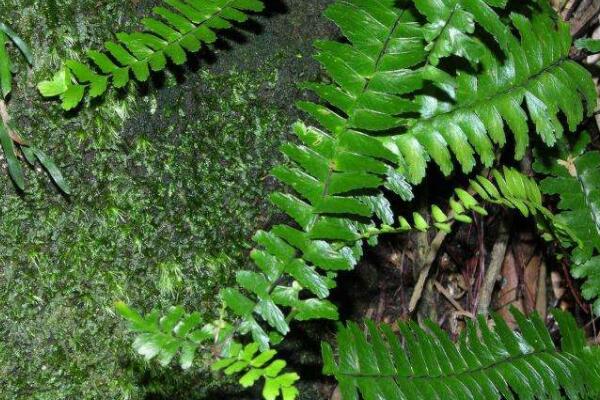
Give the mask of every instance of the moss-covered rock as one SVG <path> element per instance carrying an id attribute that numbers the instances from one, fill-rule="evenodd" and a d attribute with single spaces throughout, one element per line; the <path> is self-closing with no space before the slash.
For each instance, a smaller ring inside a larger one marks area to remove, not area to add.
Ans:
<path id="1" fill-rule="evenodd" d="M 277 150 L 296 115 L 292 105 L 299 94 L 294 82 L 313 77 L 318 71 L 309 58 L 311 40 L 332 31 L 319 16 L 327 1 L 270 1 L 266 14 L 245 25 L 242 34 L 231 35 L 212 52 L 182 68 L 155 79 L 150 85 L 110 95 L 102 103 L 89 105 L 74 113 L 64 114 L 56 103 L 39 98 L 34 83 L 49 77 L 65 57 L 79 56 L 85 48 L 98 47 L 117 30 L 136 28 L 138 16 L 146 15 L 155 1 L 75 0 L 5 0 L 0 6 L 0 13 L 33 47 L 36 64 L 28 74 L 22 64 L 10 110 L 22 134 L 53 157 L 68 178 L 74 193 L 68 199 L 60 195 L 43 174 L 28 171 L 26 194 L 16 193 L 5 172 L 0 178 L 0 399 L 120 399 L 161 398 L 227 398 L 222 384 L 199 366 L 186 373 L 163 370 L 139 360 L 130 349 L 130 339 L 121 320 L 113 313 L 113 301 L 124 300 L 143 310 L 176 302 L 208 313 L 215 312 L 217 290 L 231 280 L 232 272 L 245 265 L 252 232 L 272 222 L 274 215 L 265 198 L 273 185 L 267 172 L 280 158 Z"/>

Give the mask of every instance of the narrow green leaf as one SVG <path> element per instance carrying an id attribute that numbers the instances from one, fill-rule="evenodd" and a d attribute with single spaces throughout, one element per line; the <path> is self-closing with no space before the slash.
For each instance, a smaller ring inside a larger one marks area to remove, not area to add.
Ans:
<path id="1" fill-rule="evenodd" d="M 9 173 L 13 181 L 19 189 L 24 190 L 25 188 L 24 175 L 20 164 L 17 158 L 16 151 L 13 141 L 10 137 L 3 123 L 0 122 L 0 143 L 3 149 L 5 158 L 6 158 Z"/>

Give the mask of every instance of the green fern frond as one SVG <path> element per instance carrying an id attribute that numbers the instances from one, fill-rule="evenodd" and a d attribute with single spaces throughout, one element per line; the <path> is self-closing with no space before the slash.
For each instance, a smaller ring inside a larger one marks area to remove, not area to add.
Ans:
<path id="1" fill-rule="evenodd" d="M 201 314 L 195 312 L 188 315 L 181 306 L 173 307 L 162 317 L 157 309 L 144 317 L 121 301 L 114 305 L 118 313 L 129 322 L 130 329 L 137 334 L 133 346 L 136 352 L 141 355 L 147 360 L 157 359 L 161 365 L 166 366 L 179 354 L 179 364 L 184 370 L 191 367 L 198 348 L 207 342 L 218 343 L 232 331 L 230 326 L 214 324 L 204 324 Z"/>
<path id="2" fill-rule="evenodd" d="M 399 324 L 403 344 L 388 325 L 377 326 L 367 321 L 367 334 L 355 323 L 340 327 L 337 336 L 338 358 L 328 343 L 322 344 L 325 373 L 334 376 L 339 381 L 343 400 L 359 400 L 359 393 L 365 400 L 472 399 L 560 399 L 562 390 L 569 399 L 589 399 L 600 393 L 600 376 L 597 366 L 587 364 L 592 361 L 598 362 L 597 355 L 588 348 L 582 333 L 571 316 L 561 311 L 554 311 L 563 337 L 562 352 L 556 348 L 542 320 L 535 314 L 530 320 L 514 308 L 512 312 L 518 323 L 520 332 L 512 332 L 501 317 L 494 317 L 495 329 L 489 329 L 486 320 L 481 316 L 476 323 L 470 321 L 456 344 L 434 323 L 428 322 L 429 333 L 413 322 Z"/>
<path id="3" fill-rule="evenodd" d="M 92 50 L 87 53 L 92 65 L 73 60 L 66 61 L 64 67 L 49 81 L 42 82 L 37 86 L 44 97 L 60 97 L 63 109 L 68 110 L 78 107 L 87 92 L 90 98 L 102 96 L 110 86 L 117 88 L 125 87 L 132 78 L 141 82 L 147 81 L 152 71 L 156 72 L 166 69 L 168 60 L 177 66 L 187 62 L 187 52 L 192 53 L 198 52 L 203 45 L 215 42 L 217 38 L 215 30 L 230 29 L 234 24 L 246 21 L 250 12 L 261 12 L 265 5 L 259 0 L 163 0 L 164 6 L 154 7 L 155 18 L 146 18 L 141 21 L 145 31 L 133 33 L 116 33 L 116 42 L 111 41 L 105 42 L 105 52 Z"/>
<path id="4" fill-rule="evenodd" d="M 333 180 L 327 191 L 342 190 L 341 195 L 329 196 L 322 181 L 327 175 L 327 163 L 318 153 L 325 153 L 332 143 L 326 133 L 297 124 L 296 131 L 304 146 L 287 144 L 283 151 L 295 161 L 294 166 L 277 167 L 274 174 L 297 191 L 302 199 L 291 194 L 275 193 L 272 197 L 273 202 L 291 217 L 302 230 L 288 225 L 277 225 L 270 232 L 259 231 L 254 239 L 261 246 L 250 254 L 257 267 L 257 271 L 239 271 L 235 277 L 241 290 L 230 288 L 221 291 L 222 300 L 234 314 L 241 319 L 240 333 L 248 333 L 266 350 L 269 346 L 270 337 L 261 324 L 261 320 L 282 335 L 288 334 L 290 320 L 327 319 L 338 320 L 337 308 L 326 299 L 334 286 L 337 272 L 352 269 L 361 255 L 364 241 L 374 244 L 380 234 L 407 232 L 412 229 L 424 231 L 431 227 L 424 216 L 414 212 L 410 223 L 405 217 L 395 217 L 384 197 L 373 190 L 358 195 L 351 189 L 346 189 L 343 184 L 364 184 L 369 173 L 334 173 L 340 180 Z M 446 214 L 439 206 L 433 205 L 431 211 L 433 225 L 440 230 L 449 231 L 453 222 L 471 223 L 470 213 L 486 214 L 485 204 L 495 204 L 517 210 L 526 217 L 533 216 L 546 240 L 576 241 L 569 227 L 557 220 L 551 212 L 542 205 L 542 195 L 535 181 L 514 169 L 504 167 L 503 171 L 492 170 L 492 179 L 480 176 L 471 180 L 469 191 L 458 189 L 448 203 L 453 215 Z M 367 164 L 373 167 L 378 164 L 381 171 L 386 170 L 384 161 L 372 159 Z M 331 202 L 331 207 L 325 211 L 318 201 Z M 369 147 L 365 144 L 380 142 L 372 141 L 357 147 L 363 151 Z M 354 163 L 352 168 L 360 168 L 359 163 Z M 377 219 L 383 223 L 379 226 L 375 223 Z"/>
<path id="5" fill-rule="evenodd" d="M 386 131 L 409 126 L 413 119 L 412 114 L 423 114 L 424 110 L 432 107 L 431 98 L 420 97 L 415 99 L 407 95 L 423 88 L 427 81 L 433 82 L 452 97 L 454 79 L 436 66 L 440 58 L 453 54 L 459 55 L 472 54 L 471 60 L 478 59 L 473 51 L 483 54 L 483 44 L 464 33 L 472 33 L 474 28 L 474 17 L 467 9 L 485 8 L 488 12 L 483 14 L 484 25 L 494 32 L 508 29 L 500 24 L 496 14 L 481 0 L 465 1 L 446 0 L 439 2 L 424 0 L 415 2 L 418 9 L 431 21 L 425 26 L 419 25 L 416 11 L 409 7 L 401 9 L 395 7 L 395 1 L 376 1 L 353 0 L 337 2 L 326 11 L 326 15 L 338 25 L 350 43 L 346 44 L 332 41 L 317 41 L 316 46 L 319 52 L 315 58 L 321 63 L 333 80 L 332 84 L 308 83 L 304 86 L 317 93 L 330 107 L 309 102 L 300 102 L 299 107 L 310 114 L 335 136 L 357 131 Z M 418 182 L 423 178 L 427 158 L 419 141 L 405 138 L 399 146 L 391 136 L 380 140 L 387 148 L 389 161 L 406 171 L 411 181 Z M 434 108 L 447 109 L 449 105 L 436 103 Z M 498 34 L 499 39 L 506 34 Z"/>
<path id="6" fill-rule="evenodd" d="M 533 168 L 538 172 L 549 176 L 541 182 L 541 188 L 545 194 L 560 196 L 558 207 L 561 211 L 558 217 L 562 223 L 570 227 L 581 242 L 581 246 L 574 249 L 571 258 L 572 263 L 571 272 L 574 277 L 585 279 L 582 289 L 583 296 L 588 300 L 594 300 L 594 313 L 600 316 L 600 248 L 600 151 L 585 151 L 590 139 L 589 134 L 582 134 L 578 141 L 570 148 L 563 142 L 559 148 L 557 156 L 553 157 L 546 153 L 545 157 L 540 155 Z"/>
<path id="7" fill-rule="evenodd" d="M 557 117 L 559 112 L 565 113 L 571 131 L 583 120 L 583 102 L 587 103 L 587 112 L 591 113 L 596 105 L 595 89 L 590 74 L 576 63 L 567 58 L 572 41 L 566 24 L 558 22 L 545 12 L 539 12 L 530 19 L 518 14 L 511 14 L 511 24 L 505 24 L 492 9 L 482 1 L 469 0 L 415 1 L 416 7 L 428 18 L 429 24 L 420 26 L 412 8 L 396 9 L 393 2 L 382 2 L 376 6 L 370 1 L 337 1 L 326 14 L 342 29 L 351 44 L 326 41 L 317 43 L 318 59 L 333 80 L 331 84 L 311 83 L 304 85 L 317 93 L 328 106 L 302 101 L 299 106 L 314 117 L 321 125 L 336 136 L 356 131 L 379 132 L 378 138 L 392 154 L 389 160 L 414 184 L 423 179 L 427 162 L 431 159 L 448 175 L 454 170 L 454 157 L 467 173 L 476 165 L 476 154 L 486 167 L 493 163 L 495 146 L 502 147 L 506 142 L 505 123 L 513 133 L 516 145 L 515 158 L 521 158 L 529 142 L 528 117 L 524 110 L 524 102 L 538 133 L 551 146 L 564 131 Z M 475 75 L 464 70 L 455 77 L 435 66 L 440 57 L 452 54 L 461 56 L 469 53 L 471 62 L 479 61 L 482 71 Z M 503 55 L 499 55 L 468 35 L 477 22 L 497 40 Z M 448 98 L 421 93 L 423 89 L 434 85 Z M 520 32 L 518 37 L 511 33 L 512 28 Z M 452 29 L 449 35 L 444 29 Z"/>
<path id="8" fill-rule="evenodd" d="M 589 52 L 590 53 L 596 53 L 600 52 L 600 40 L 591 38 L 581 38 L 575 41 L 575 46 L 579 49 L 583 49 Z"/>
<path id="9" fill-rule="evenodd" d="M 134 350 L 148 361 L 155 359 L 163 366 L 169 365 L 179 353 L 178 363 L 182 369 L 189 369 L 193 364 L 199 349 L 205 350 L 209 349 L 217 353 L 218 360 L 212 364 L 212 371 L 222 371 L 227 375 L 242 374 L 238 382 L 244 387 L 254 386 L 259 380 L 264 379 L 263 396 L 265 400 L 276 400 L 280 395 L 283 400 L 293 400 L 300 394 L 294 384 L 299 378 L 298 374 L 291 372 L 282 373 L 287 364 L 284 360 L 274 359 L 277 353 L 274 349 L 258 353 L 259 343 L 253 342 L 245 346 L 234 341 L 232 335 L 234 328 L 223 320 L 205 324 L 200 314 L 195 312 L 188 315 L 181 306 L 171 307 L 163 316 L 156 310 L 144 317 L 121 301 L 114 305 L 118 313 L 130 323 L 130 329 L 137 334 L 133 344 Z"/>
<path id="10" fill-rule="evenodd" d="M 236 343 L 229 351 L 230 355 L 216 362 L 212 367 L 213 371 L 218 371 L 223 370 L 226 375 L 232 375 L 245 372 L 239 380 L 239 383 L 246 388 L 254 386 L 259 379 L 264 379 L 264 384 L 262 393 L 264 400 L 275 400 L 281 396 L 282 400 L 295 400 L 299 395 L 299 391 L 294 385 L 300 379 L 299 375 L 293 372 L 282 373 L 287 364 L 284 360 L 279 359 L 273 360 L 277 352 L 274 350 L 268 350 L 257 355 L 260 346 L 254 342 L 243 347 Z"/>
<path id="11" fill-rule="evenodd" d="M 453 222 L 472 223 L 471 214 L 487 215 L 486 204 L 492 204 L 519 211 L 524 217 L 533 217 L 543 238 L 549 241 L 554 240 L 570 245 L 578 243 L 577 237 L 568 226 L 543 205 L 541 191 L 536 181 L 513 168 L 505 167 L 501 170 L 491 170 L 490 178 L 480 175 L 470 180 L 470 184 L 467 190 L 457 188 L 449 201 L 449 213 L 443 212 L 439 205 L 432 205 L 430 212 L 434 228 L 450 233 Z M 403 233 L 412 230 L 425 231 L 431 228 L 424 215 L 413 213 L 411 224 L 407 218 L 400 216 L 396 226 L 383 225 L 379 228 L 370 227 L 362 238 L 370 241 L 380 235 L 390 233 Z"/>
<path id="12" fill-rule="evenodd" d="M 557 25 L 546 13 L 538 14 L 531 24 L 515 13 L 512 18 L 523 39 L 522 45 L 490 7 L 480 1 L 437 2 L 471 17 L 495 37 L 509 55 L 502 64 L 490 50 L 485 49 L 481 62 L 485 70 L 475 83 L 462 73 L 456 80 L 431 64 L 427 57 L 434 47 L 429 46 L 413 9 L 397 9 L 392 1 L 376 1 L 353 0 L 335 2 L 326 13 L 342 30 L 350 44 L 327 41 L 317 43 L 318 58 L 332 78 L 333 84 L 306 84 L 331 104 L 332 108 L 308 102 L 300 102 L 300 107 L 315 117 L 327 131 L 299 124 L 294 129 L 301 144 L 285 144 L 283 151 L 293 163 L 275 168 L 272 174 L 296 193 L 275 193 L 271 200 L 296 223 L 297 227 L 278 225 L 269 232 L 259 232 L 255 238 L 260 247 L 251 254 L 260 272 L 242 273 L 237 282 L 253 297 L 229 289 L 226 296 L 244 307 L 229 307 L 244 320 L 252 316 L 247 328 L 256 341 L 268 344 L 268 336 L 253 319 L 257 315 L 282 334 L 286 334 L 291 319 L 305 316 L 300 297 L 319 303 L 319 313 L 310 317 L 337 317 L 335 310 L 325 299 L 334 285 L 337 271 L 351 269 L 362 254 L 363 239 L 372 239 L 380 232 L 402 231 L 413 227 L 420 230 L 428 229 L 427 221 L 419 214 L 413 215 L 414 225 L 402 218 L 394 228 L 395 217 L 388 201 L 380 191 L 385 187 L 406 200 L 412 200 L 411 188 L 405 177 L 423 176 L 427 158 L 437 159 L 448 150 L 441 134 L 422 135 L 431 146 L 421 146 L 418 136 L 410 137 L 417 127 L 439 119 L 445 135 L 454 135 L 453 149 L 465 155 L 472 153 L 469 140 L 489 162 L 495 157 L 489 137 L 481 138 L 483 122 L 478 116 L 465 109 L 465 104 L 484 95 L 465 87 L 470 86 L 490 89 L 493 98 L 497 94 L 512 105 L 519 106 L 524 97 L 555 101 L 559 96 L 529 81 L 535 79 L 554 81 L 553 88 L 561 86 L 546 75 L 545 62 L 555 67 L 585 71 L 564 58 L 570 44 L 570 38 L 563 24 Z M 544 233 L 571 238 L 568 228 L 557 224 L 551 213 L 541 206 L 541 195 L 534 182 L 511 170 L 505 170 L 503 174 L 495 173 L 498 196 L 494 201 L 517 209 L 525 215 L 536 215 Z M 404 97 L 423 87 L 426 81 L 432 81 L 447 92 L 457 86 L 456 103 L 441 114 L 427 116 L 419 106 L 422 96 Z M 503 116 L 512 129 L 527 122 L 514 116 L 519 108 L 502 108 L 509 114 L 495 113 L 494 102 L 484 103 L 481 97 L 477 107 L 488 107 L 490 119 L 497 142 L 504 144 Z M 457 13 L 441 11 L 436 17 L 434 4 L 423 1 L 417 5 L 435 26 L 443 14 L 450 20 Z M 568 81 L 578 96 L 571 106 L 575 110 L 583 104 L 578 91 L 587 90 L 587 75 L 580 73 L 581 80 Z M 541 54 L 531 53 L 533 33 L 554 43 Z M 438 208 L 433 210 L 434 224 L 440 229 L 450 229 L 444 213 Z M 478 206 L 462 191 L 463 208 L 475 211 Z M 407 120 L 411 125 L 406 133 L 388 135 L 390 129 L 402 126 Z M 460 117 L 460 122 L 439 117 L 448 113 Z M 404 114 L 421 113 L 422 119 L 406 119 Z M 576 111 L 568 120 L 572 123 L 584 117 Z M 444 47 L 456 50 L 460 46 L 455 43 Z M 281 284 L 281 280 L 294 282 L 292 287 Z M 493 197 L 482 188 L 480 196 Z M 552 65 L 554 58 L 560 59 L 560 65 Z M 382 229 L 376 227 L 375 220 L 380 220 Z M 464 129 L 471 137 L 461 136 Z M 439 35 L 432 41 L 445 39 Z M 524 90 L 524 82 L 532 86 Z M 497 6 L 504 2 L 489 2 Z M 457 218 L 467 220 L 462 213 Z"/>

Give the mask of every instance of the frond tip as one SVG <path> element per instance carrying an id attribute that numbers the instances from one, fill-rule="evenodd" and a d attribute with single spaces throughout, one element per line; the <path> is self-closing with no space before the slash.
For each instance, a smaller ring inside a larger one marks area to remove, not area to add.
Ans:
<path id="1" fill-rule="evenodd" d="M 514 308 L 512 312 L 518 322 L 520 333 L 511 331 L 502 318 L 494 317 L 495 329 L 490 330 L 485 319 L 481 316 L 477 323 L 470 322 L 456 344 L 434 323 L 428 322 L 429 333 L 413 322 L 403 323 L 399 327 L 404 340 L 404 346 L 388 325 L 376 327 L 374 323 L 367 321 L 368 335 L 355 323 L 340 327 L 337 338 L 339 357 L 337 362 L 330 345 L 323 343 L 324 373 L 335 376 L 339 382 L 343 400 L 358 400 L 360 394 L 365 400 L 472 399 L 561 399 L 561 389 L 568 399 L 594 398 L 600 387 L 600 372 L 592 365 L 597 356 L 586 345 L 582 333 L 571 316 L 561 311 L 553 311 L 563 336 L 562 351 L 557 350 L 542 320 L 535 314 L 530 320 Z"/>
<path id="2" fill-rule="evenodd" d="M 187 53 L 197 53 L 203 45 L 215 42 L 217 38 L 215 31 L 232 28 L 234 23 L 247 21 L 249 12 L 261 12 L 265 5 L 259 0 L 163 0 L 164 6 L 154 7 L 155 18 L 143 18 L 142 23 L 144 28 L 143 32 L 127 33 L 121 32 L 116 34 L 116 42 L 111 41 L 105 42 L 105 52 L 91 50 L 87 54 L 92 63 L 90 65 L 74 60 L 68 60 L 60 71 L 55 74 L 52 80 L 42 82 L 37 86 L 44 97 L 60 97 L 63 109 L 68 110 L 75 108 L 81 103 L 86 92 L 90 98 L 95 98 L 103 95 L 111 85 L 117 88 L 123 88 L 130 82 L 132 74 L 136 81 L 144 82 L 149 79 L 151 71 L 161 71 L 165 69 L 169 60 L 176 65 L 183 65 L 187 60 Z"/>

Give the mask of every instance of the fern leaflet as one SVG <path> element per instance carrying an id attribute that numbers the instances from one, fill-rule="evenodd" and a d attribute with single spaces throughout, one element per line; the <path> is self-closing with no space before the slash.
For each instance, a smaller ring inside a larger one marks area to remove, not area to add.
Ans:
<path id="1" fill-rule="evenodd" d="M 557 117 L 559 111 L 566 114 L 571 131 L 582 121 L 584 113 L 582 101 L 587 102 L 587 112 L 591 113 L 596 105 L 595 89 L 589 73 L 567 57 L 572 41 L 566 24 L 558 23 L 548 14 L 539 11 L 529 20 L 521 14 L 511 14 L 512 25 L 521 35 L 517 38 L 488 5 L 481 1 L 464 0 L 435 2 L 415 1 L 417 9 L 425 13 L 431 23 L 422 28 L 415 21 L 414 11 L 395 9 L 389 2 L 374 9 L 370 2 L 357 0 L 337 2 L 326 14 L 343 30 L 351 44 L 318 42 L 318 58 L 334 81 L 330 84 L 306 84 L 331 107 L 307 102 L 300 103 L 300 107 L 312 115 L 322 126 L 339 135 L 355 129 L 384 133 L 380 140 L 393 154 L 393 161 L 413 184 L 423 180 L 427 161 L 432 158 L 447 175 L 453 171 L 453 156 L 466 172 L 470 172 L 476 164 L 475 155 L 488 167 L 494 161 L 494 144 L 502 146 L 506 143 L 505 122 L 513 133 L 516 144 L 515 158 L 522 158 L 529 141 L 527 122 L 528 118 L 521 105 L 525 102 L 537 131 L 545 142 L 552 145 L 564 131 Z M 469 61 L 479 60 L 482 70 L 478 75 L 463 71 L 455 77 L 435 66 L 441 56 L 453 53 L 457 55 L 474 54 L 463 46 L 478 48 L 477 56 Z M 504 55 L 500 56 L 474 39 L 447 43 L 450 38 L 462 38 L 476 21 L 495 37 Z M 452 36 L 436 30 L 431 25 L 454 29 L 456 14 L 462 15 L 463 29 Z M 440 97 L 421 93 L 431 82 L 450 100 L 444 101 Z"/>

